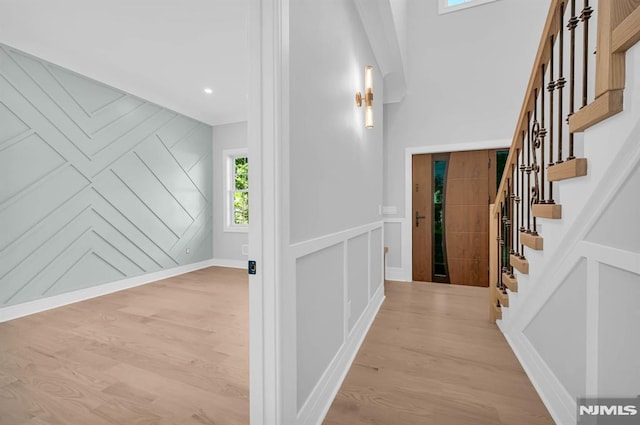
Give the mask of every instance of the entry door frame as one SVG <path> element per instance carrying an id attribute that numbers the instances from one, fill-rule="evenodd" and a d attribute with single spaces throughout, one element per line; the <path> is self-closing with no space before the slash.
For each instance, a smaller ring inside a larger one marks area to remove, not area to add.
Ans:
<path id="1" fill-rule="evenodd" d="M 404 218 L 401 237 L 402 242 L 401 253 L 403 273 L 403 281 L 412 281 L 413 273 L 413 263 L 412 254 L 413 250 L 412 219 L 413 204 L 412 199 L 412 159 L 413 155 L 422 154 L 432 154 L 465 151 L 499 149 L 507 149 L 511 146 L 512 138 L 506 139 L 501 139 L 471 142 L 467 143 L 443 144 L 427 146 L 405 148 L 405 190 L 404 195 L 405 199 Z"/>

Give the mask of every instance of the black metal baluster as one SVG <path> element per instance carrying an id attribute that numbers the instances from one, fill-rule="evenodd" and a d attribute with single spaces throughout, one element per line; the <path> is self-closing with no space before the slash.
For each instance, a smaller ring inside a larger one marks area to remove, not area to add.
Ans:
<path id="1" fill-rule="evenodd" d="M 540 190 L 539 203 L 546 204 L 545 193 L 545 141 L 546 129 L 544 128 L 545 124 L 545 97 L 544 93 L 545 83 L 545 65 L 542 63 L 541 82 L 541 117 L 540 140 L 541 159 L 540 170 Z"/>
<path id="2" fill-rule="evenodd" d="M 508 193 L 505 189 L 504 194 L 504 209 L 505 209 L 503 218 L 504 226 L 504 238 L 503 236 L 504 243 L 503 254 L 505 257 L 501 271 L 501 275 L 508 273 L 510 262 L 509 252 L 510 246 L 509 236 L 510 232 L 509 209 L 508 197 Z M 502 293 L 507 294 L 507 288 L 504 282 L 504 279 L 502 279 Z"/>
<path id="3" fill-rule="evenodd" d="M 581 13 L 580 20 L 584 23 L 583 40 L 583 62 L 582 95 L 582 107 L 586 106 L 588 102 L 587 95 L 588 97 L 588 62 L 589 56 L 588 52 L 589 48 L 588 44 L 589 24 L 589 20 L 594 10 L 589 6 L 589 0 L 584 0 L 584 7 Z"/>
<path id="4" fill-rule="evenodd" d="M 510 247 L 509 254 L 513 255 L 517 254 L 514 248 L 517 244 L 516 240 L 514 240 L 514 232 L 514 225 L 513 227 L 514 221 L 515 199 L 515 194 L 513 184 L 514 173 L 513 172 L 514 167 L 512 163 L 510 168 L 509 179 L 507 180 L 507 184 L 509 195 L 509 208 L 510 234 L 509 232 Z"/>
<path id="5" fill-rule="evenodd" d="M 499 255 L 498 272 L 498 289 L 502 290 L 503 286 L 502 270 L 504 266 L 503 256 L 504 252 L 504 205 L 501 201 L 500 206 L 500 212 L 498 232 L 498 251 Z"/>
<path id="6" fill-rule="evenodd" d="M 553 164 L 554 116 L 554 91 L 555 87 L 554 76 L 554 38 L 553 34 L 550 38 L 550 61 L 549 66 L 550 80 L 547 87 L 549 94 L 549 157 L 548 161 L 549 165 Z M 554 204 L 553 195 L 553 184 L 549 180 L 548 185 L 549 197 L 546 203 Z"/>
<path id="7" fill-rule="evenodd" d="M 518 239 L 517 214 L 517 206 L 516 201 L 517 197 L 516 193 L 517 189 L 517 150 L 516 152 L 516 164 L 511 164 L 511 177 L 509 181 L 511 204 L 512 206 L 510 216 L 510 224 L 512 248 L 511 247 L 510 255 L 518 255 L 517 249 Z M 509 260 L 508 267 L 509 275 L 512 279 L 514 277 L 513 270 L 514 269 Z"/>
<path id="8" fill-rule="evenodd" d="M 571 14 L 567 27 L 570 32 L 570 69 L 569 82 L 570 86 L 569 91 L 570 91 L 569 108 L 569 112 L 567 118 L 567 123 L 575 111 L 575 42 L 576 30 L 579 20 L 576 16 L 576 6 L 575 4 L 576 0 L 571 0 L 570 4 Z M 574 134 L 569 130 L 569 155 L 567 159 L 570 160 L 575 158 L 574 153 Z"/>
<path id="9" fill-rule="evenodd" d="M 520 194 L 521 198 L 520 207 L 520 211 L 521 215 L 519 232 L 525 232 L 526 230 L 524 226 L 524 217 L 525 203 L 524 176 L 526 167 L 525 166 L 525 154 L 524 143 L 520 152 L 521 156 L 520 165 Z M 520 258 L 524 258 L 524 246 L 520 240 Z M 524 134 L 523 136 L 523 144 L 524 142 Z"/>
<path id="10" fill-rule="evenodd" d="M 530 148 L 532 152 L 532 160 L 531 167 L 534 174 L 534 186 L 532 189 L 532 196 L 530 206 L 531 207 L 539 202 L 539 167 L 537 159 L 537 150 L 540 146 L 539 138 L 539 131 L 540 127 L 537 118 L 538 96 L 538 89 L 534 89 L 534 110 L 533 121 L 531 124 L 529 131 L 529 138 Z M 533 225 L 531 234 L 537 237 L 537 218 L 533 215 Z"/>
<path id="11" fill-rule="evenodd" d="M 563 75 L 564 61 L 564 23 L 565 3 L 561 2 L 560 6 L 559 27 L 559 62 L 558 66 L 559 70 L 559 75 L 556 83 L 556 87 L 558 90 L 558 140 L 557 159 L 556 164 L 559 164 L 563 162 L 562 156 L 563 146 L 563 89 L 566 83 L 566 81 Z"/>
<path id="12" fill-rule="evenodd" d="M 526 233 L 531 234 L 531 202 L 532 198 L 531 193 L 531 173 L 532 169 L 531 156 L 531 144 L 530 131 L 527 131 L 526 135 L 527 135 L 526 141 L 527 149 L 527 163 L 526 167 L 527 179 L 527 228 Z M 527 123 L 531 122 L 530 121 L 530 112 L 527 112 Z M 523 143 L 525 143 L 525 131 L 523 131 Z"/>
<path id="13" fill-rule="evenodd" d="M 514 176 L 514 194 L 515 210 L 514 208 L 515 224 L 514 230 L 515 236 L 515 242 L 514 246 L 515 250 L 515 255 L 519 257 L 519 244 L 520 222 L 519 218 L 520 210 L 520 201 L 521 199 L 518 192 L 520 187 L 519 184 L 519 150 L 516 149 L 515 154 L 515 164 L 513 165 L 512 172 Z"/>

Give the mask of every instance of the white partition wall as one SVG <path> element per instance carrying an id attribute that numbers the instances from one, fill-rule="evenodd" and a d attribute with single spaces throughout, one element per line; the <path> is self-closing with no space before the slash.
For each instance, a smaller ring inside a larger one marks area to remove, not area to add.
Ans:
<path id="1" fill-rule="evenodd" d="M 250 259 L 257 260 L 258 274 L 251 278 L 252 325 L 251 379 L 252 423 L 320 424 L 334 397 L 383 299 L 383 224 L 381 218 L 382 192 L 382 107 L 383 79 L 354 5 L 351 1 L 277 0 L 254 0 L 252 14 L 253 95 L 249 121 L 249 155 L 252 163 L 250 180 L 260 182 L 258 187 L 252 186 L 252 209 L 258 202 L 260 211 L 251 210 Z M 355 106 L 355 91 L 364 91 L 364 68 L 369 65 L 374 66 L 374 128 L 364 129 L 364 110 Z"/>

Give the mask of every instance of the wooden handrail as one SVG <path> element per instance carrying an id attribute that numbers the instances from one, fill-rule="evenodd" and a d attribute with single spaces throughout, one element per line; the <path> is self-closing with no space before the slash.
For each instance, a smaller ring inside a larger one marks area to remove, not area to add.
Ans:
<path id="1" fill-rule="evenodd" d="M 547 66 L 550 60 L 551 52 L 549 40 L 552 35 L 555 37 L 558 33 L 559 29 L 558 20 L 558 12 L 564 0 L 552 0 L 539 44 L 538 51 L 534 63 L 519 117 L 517 123 L 508 157 L 505 166 L 505 170 L 507 170 L 516 163 L 515 153 L 517 149 L 522 148 L 522 142 L 521 135 L 523 130 L 527 130 L 529 124 L 527 114 L 534 108 L 535 98 L 535 91 L 541 89 L 542 66 Z M 494 204 L 492 217 L 499 213 L 500 203 L 505 201 L 504 196 L 508 174 L 504 172 L 502 178 Z"/>
<path id="2" fill-rule="evenodd" d="M 640 40 L 640 0 L 600 0 L 598 4 L 598 41 L 596 59 L 596 98 L 592 103 L 597 102 L 597 98 L 610 91 L 624 88 L 624 52 L 636 42 Z M 547 66 L 550 60 L 550 36 L 557 36 L 559 28 L 558 22 L 559 10 L 565 0 L 552 0 L 525 95 L 520 114 L 518 119 L 505 169 L 515 163 L 515 150 L 522 147 L 521 133 L 528 127 L 527 113 L 533 110 L 535 99 L 535 89 L 541 90 L 542 65 Z M 494 205 L 494 215 L 498 213 L 497 209 L 504 200 L 504 191 L 506 187 L 507 172 L 502 177 Z M 595 123 L 583 124 L 590 119 L 578 115 L 583 111 L 578 111 L 569 120 L 581 121 L 579 127 L 570 126 L 572 132 L 582 131 Z M 606 111 L 598 112 L 608 117 L 612 115 L 612 108 Z M 621 94 L 615 94 L 616 99 L 621 99 Z M 603 108 L 592 108 L 599 111 Z"/>

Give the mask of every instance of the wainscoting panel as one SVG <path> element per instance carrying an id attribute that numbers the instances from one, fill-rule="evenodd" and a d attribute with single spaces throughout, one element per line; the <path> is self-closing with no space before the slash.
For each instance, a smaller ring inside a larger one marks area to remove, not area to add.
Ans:
<path id="1" fill-rule="evenodd" d="M 525 335 L 558 379 L 573 398 L 581 397 L 586 394 L 586 356 L 585 352 L 586 342 L 586 289 L 587 261 L 582 257 L 559 286 L 552 296 L 531 322 L 524 330 Z M 559 351 L 564 354 L 558 356 Z"/>
<path id="2" fill-rule="evenodd" d="M 297 370 L 295 383 L 298 409 L 297 424 L 320 424 L 340 387 L 359 348 L 384 299 L 384 290 L 382 277 L 383 239 L 383 222 L 376 222 L 291 245 L 289 250 L 290 260 L 294 266 L 296 286 L 296 356 Z"/>
<path id="3" fill-rule="evenodd" d="M 0 216 L 0 308 L 197 262 L 212 257 L 211 216 L 212 130 L 209 126 L 0 44 Z"/>
<path id="4" fill-rule="evenodd" d="M 599 315 L 598 338 L 599 342 L 597 376 L 598 389 L 601 394 L 612 395 L 616 394 L 629 395 L 637 395 L 640 388 L 640 360 L 637 356 L 640 352 L 640 340 L 637 336 L 640 325 L 640 275 L 636 273 L 601 263 L 599 269 Z"/>
<path id="5" fill-rule="evenodd" d="M 350 332 L 365 309 L 369 301 L 369 255 L 368 251 L 369 239 L 369 234 L 363 234 L 347 241 L 347 256 L 348 260 L 347 267 L 347 295 L 349 309 L 347 310 L 348 322 L 348 329 Z"/>
<path id="6" fill-rule="evenodd" d="M 342 344 L 344 339 L 343 330 L 344 307 L 343 298 L 343 265 L 344 249 L 343 244 L 337 244 L 300 258 L 296 261 L 297 329 L 297 374 L 298 410 L 307 399 Z"/>
<path id="7" fill-rule="evenodd" d="M 369 296 L 371 299 L 374 295 L 383 284 L 383 270 L 384 266 L 383 259 L 383 229 L 380 228 L 370 231 L 370 263 Z"/>

